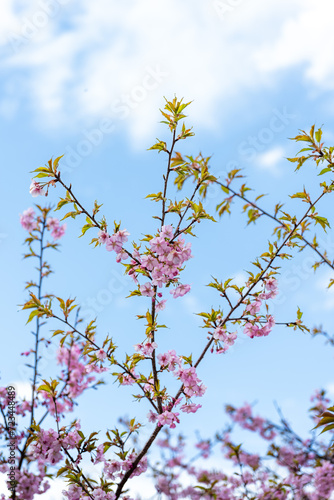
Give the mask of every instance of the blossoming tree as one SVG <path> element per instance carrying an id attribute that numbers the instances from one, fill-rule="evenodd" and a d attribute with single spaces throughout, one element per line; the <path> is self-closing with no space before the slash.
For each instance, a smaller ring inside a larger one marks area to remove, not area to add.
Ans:
<path id="1" fill-rule="evenodd" d="M 316 212 L 319 201 L 333 191 L 334 183 L 321 182 L 318 195 L 314 200 L 305 190 L 290 196 L 304 201 L 304 212 L 299 218 L 284 211 L 278 203 L 271 214 L 259 206 L 260 195 L 253 202 L 246 196 L 248 189 L 239 170 L 232 170 L 224 181 L 210 173 L 209 158 L 202 156 L 185 156 L 176 149 L 179 142 L 193 135 L 183 122 L 186 104 L 176 99 L 167 102 L 162 114 L 171 134 L 170 144 L 159 139 L 151 149 L 167 155 L 167 167 L 160 192 L 147 196 L 159 206 L 156 233 L 145 235 L 141 241 L 128 244 L 129 231 L 99 215 L 102 206 L 95 201 L 92 210 L 84 207 L 71 185 L 65 184 L 61 172 L 61 157 L 49 161 L 46 166 L 37 168 L 30 189 L 32 197 L 47 196 L 52 187 L 65 190 L 55 210 L 70 208 L 61 219 L 85 217 L 82 233 L 94 232 L 91 244 L 116 254 L 116 263 L 123 264 L 126 274 L 134 280 L 129 297 L 145 296 L 147 304 L 139 319 L 143 321 L 143 339 L 133 346 L 128 346 L 128 353 L 123 360 L 118 353 L 115 338 L 99 336 L 94 320 L 84 325 L 78 305 L 73 299 L 66 299 L 44 292 L 43 284 L 52 269 L 45 259 L 46 252 L 56 248 L 67 227 L 52 215 L 52 207 L 39 204 L 24 211 L 20 223 L 28 233 L 26 257 L 38 260 L 37 279 L 26 283 L 30 294 L 22 309 L 29 311 L 28 323 L 34 321 L 34 345 L 22 354 L 32 359 L 32 398 L 15 401 L 16 411 L 27 424 L 16 430 L 11 424 L 14 387 L 0 388 L 1 434 L 13 454 L 8 458 L 7 448 L 1 453 L 1 472 L 7 475 L 8 492 L 2 494 L 2 499 L 33 500 L 49 488 L 53 478 L 61 476 L 68 482 L 62 494 L 70 500 L 130 498 L 131 478 L 147 472 L 153 479 L 158 494 L 168 498 L 263 499 L 328 499 L 334 488 L 334 459 L 330 443 L 315 438 L 302 439 L 289 425 L 282 415 L 279 424 L 255 415 L 252 407 L 246 403 L 242 408 L 225 407 L 231 422 L 211 440 L 200 440 L 196 445 L 198 452 L 193 458 L 185 454 L 185 442 L 176 430 L 183 413 L 195 413 L 201 409 L 200 399 L 207 389 L 200 378 L 200 365 L 205 356 L 226 354 L 240 334 L 255 339 L 269 335 L 276 322 L 270 311 L 270 302 L 278 293 L 280 267 L 296 253 L 308 247 L 316 254 L 315 268 L 324 265 L 334 270 L 334 265 L 325 251 L 321 251 L 315 235 L 311 240 L 307 235 L 317 226 L 326 231 L 328 220 Z M 220 186 L 222 195 L 217 211 L 219 217 L 230 212 L 232 201 L 243 200 L 248 224 L 266 216 L 274 222 L 273 240 L 252 265 L 247 282 L 239 287 L 230 279 L 213 278 L 209 286 L 216 290 L 221 306 L 199 313 L 207 333 L 204 348 L 195 356 L 177 352 L 172 344 L 165 352 L 159 348 L 160 330 L 166 326 L 159 323 L 159 312 L 168 306 L 168 300 L 178 299 L 190 292 L 191 286 L 182 280 L 182 271 L 192 255 L 190 239 L 196 232 L 197 222 L 214 219 L 214 215 L 204 210 L 208 187 L 213 184 Z M 106 433 L 103 439 L 95 432 L 85 436 L 76 413 L 76 400 L 85 390 L 98 387 L 103 372 L 111 373 L 120 386 L 132 385 L 135 398 L 147 406 L 147 422 L 140 422 L 135 418 L 121 421 L 120 427 Z M 299 169 L 309 159 L 325 166 L 319 174 L 325 175 L 334 171 L 333 148 L 323 147 L 320 131 L 312 128 L 309 134 L 303 131 L 294 138 L 308 145 L 291 160 Z M 233 441 L 233 432 L 236 425 L 256 433 L 269 444 L 266 457 L 248 451 Z M 60 372 L 48 381 L 39 371 L 40 345 L 53 341 L 59 344 L 57 359 Z M 221 447 L 224 457 L 234 468 L 232 474 L 196 465 L 196 458 L 208 458 L 216 444 Z M 315 425 L 328 404 L 324 391 L 319 391 L 313 398 L 312 417 Z M 302 322 L 302 311 L 298 308 L 296 318 L 277 322 L 295 330 L 310 331 Z M 151 425 L 151 432 L 144 446 L 139 447 L 135 438 L 144 424 Z M 148 457 L 152 447 L 160 448 L 162 461 L 156 463 Z M 41 333 L 51 319 L 59 324 L 49 337 Z M 170 194 L 172 180 L 181 196 L 173 200 Z M 169 376 L 179 383 L 178 389 L 172 392 Z M 94 464 L 94 473 L 87 474 L 86 463 Z M 319 424 L 326 424 L 326 414 Z M 267 465 L 269 457 L 274 466 Z"/>

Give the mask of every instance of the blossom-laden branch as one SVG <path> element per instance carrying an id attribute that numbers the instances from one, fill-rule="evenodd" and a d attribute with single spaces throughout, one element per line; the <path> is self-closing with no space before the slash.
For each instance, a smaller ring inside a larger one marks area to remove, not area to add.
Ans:
<path id="1" fill-rule="evenodd" d="M 257 219 L 257 212 L 269 216 L 281 224 L 274 232 L 278 239 L 253 263 L 257 271 L 249 273 L 249 280 L 242 288 L 232 284 L 230 279 L 221 284 L 216 278 L 209 285 L 217 290 L 227 303 L 227 308 L 199 314 L 204 318 L 204 327 L 209 329 L 207 343 L 194 363 L 191 356 L 179 355 L 173 349 L 158 354 L 159 330 L 166 326 L 158 323 L 158 313 L 164 309 L 167 301 L 163 294 L 169 292 L 175 299 L 190 292 L 191 286 L 180 281 L 184 265 L 191 257 L 191 245 L 182 238 L 193 235 L 196 225 L 203 220 L 215 220 L 205 209 L 203 204 L 209 185 L 218 181 L 209 170 L 209 158 L 186 156 L 174 151 L 177 143 L 193 134 L 183 123 L 178 134 L 179 122 L 185 118 L 183 111 L 189 105 L 175 99 L 167 102 L 162 115 L 172 134 L 171 146 L 159 139 L 151 149 L 168 154 L 167 171 L 163 177 L 163 191 L 148 196 L 153 202 L 161 202 L 161 215 L 154 217 L 160 221 L 156 234 L 146 234 L 139 244 L 132 242 L 133 249 L 126 248 L 129 232 L 115 222 L 111 232 L 105 217 L 97 218 L 101 206 L 95 201 L 92 211 L 85 209 L 71 187 L 63 181 L 59 166 L 61 157 L 49 161 L 47 165 L 36 169 L 30 190 L 33 196 L 48 194 L 50 187 L 60 185 L 66 190 L 65 197 L 60 199 L 56 209 L 72 206 L 62 219 L 85 216 L 81 237 L 92 228 L 100 230 L 91 243 L 116 253 L 116 262 L 130 261 L 125 264 L 125 273 L 133 278 L 135 288 L 129 296 L 148 297 L 151 306 L 137 318 L 145 321 L 144 340 L 135 345 L 135 353 L 126 356 L 125 362 L 117 361 L 115 354 L 116 346 L 109 336 L 101 343 L 96 343 L 94 321 L 88 324 L 83 334 L 69 318 L 75 307 L 73 298 L 65 300 L 55 296 L 41 297 L 32 293 L 24 308 L 32 309 L 29 319 L 55 319 L 62 322 L 69 330 L 55 330 L 54 335 L 60 335 L 60 357 L 70 359 L 73 368 L 72 353 L 76 353 L 76 362 L 81 358 L 85 375 L 82 379 L 86 389 L 91 381 L 85 378 L 92 370 L 98 373 L 108 370 L 107 361 L 122 371 L 114 373 L 121 385 L 137 385 L 142 392 L 136 399 L 146 399 L 152 408 L 147 419 L 157 425 L 140 451 L 126 447 L 127 440 L 143 425 L 132 419 L 125 434 L 116 429 L 106 433 L 107 440 L 99 446 L 94 433 L 85 438 L 77 421 L 72 424 L 75 428 L 73 439 L 69 444 L 65 439 L 71 431 L 58 425 L 73 398 L 76 385 L 71 383 L 70 370 L 62 377 L 71 389 L 58 392 L 58 380 L 44 381 L 38 390 L 57 422 L 57 438 L 45 442 L 43 428 L 31 421 L 32 436 L 28 442 L 37 452 L 47 458 L 46 463 L 56 464 L 65 458 L 65 466 L 59 469 L 58 474 L 64 474 L 70 485 L 64 494 L 71 500 L 89 497 L 107 500 L 121 497 L 130 478 L 144 472 L 147 467 L 147 454 L 163 426 L 176 427 L 180 420 L 177 406 L 183 413 L 195 413 L 202 406 L 193 402 L 193 398 L 203 396 L 206 388 L 198 376 L 197 369 L 207 352 L 225 353 L 237 338 L 238 331 L 230 331 L 230 325 L 240 328 L 251 338 L 267 336 L 275 324 L 273 316 L 269 314 L 268 300 L 274 298 L 278 290 L 277 276 L 279 268 L 276 261 L 293 258 L 286 249 L 301 249 L 300 242 L 304 241 L 304 232 L 314 223 L 326 228 L 329 222 L 314 210 L 322 197 L 333 190 L 333 184 L 321 183 L 322 192 L 314 202 L 305 191 L 291 196 L 307 203 L 308 207 L 303 216 L 299 219 L 284 212 L 282 217 L 277 217 L 281 205 L 272 216 L 252 205 L 251 219 Z M 85 453 L 95 465 L 103 461 L 103 471 L 98 485 L 84 474 L 80 462 Z M 173 200 L 168 198 L 171 177 L 178 190 L 184 189 L 189 180 L 195 184 L 188 197 Z M 327 153 L 320 142 L 318 130 L 310 157 L 320 162 L 325 158 L 332 165 L 331 151 Z M 172 374 L 182 384 L 174 397 L 162 383 L 163 372 Z M 239 466 L 244 493 L 248 499 L 251 494 L 239 449 L 234 451 Z M 305 330 L 302 320 L 302 313 L 298 308 L 296 321 L 285 322 L 288 326 Z M 248 202 L 244 196 L 245 188 L 238 194 L 229 188 L 230 181 L 239 176 L 237 171 L 231 174 L 226 190 Z M 106 458 L 109 449 L 117 449 L 117 458 Z M 53 312 L 55 304 L 60 308 L 61 314 Z M 139 370 L 139 366 L 148 366 L 150 371 Z M 75 450 L 76 457 L 72 456 L 68 449 Z M 307 140 L 315 138 L 312 130 Z M 212 496 L 212 486 L 205 494 Z M 230 291 L 237 294 L 236 300 L 230 295 Z M 312 248 L 317 249 L 317 243 L 313 241 Z M 326 254 L 321 254 L 322 260 L 327 259 Z M 228 201 L 223 211 L 228 209 Z"/>
<path id="2" fill-rule="evenodd" d="M 157 440 L 157 445 L 160 450 L 160 459 L 148 465 L 153 476 L 157 493 L 156 498 L 163 494 L 168 498 L 180 498 L 205 499 L 212 498 L 262 500 L 278 499 L 289 500 L 297 498 L 308 500 L 321 500 L 329 498 L 334 490 L 334 458 L 325 441 L 319 441 L 313 431 L 307 439 L 299 436 L 292 428 L 278 407 L 279 424 L 255 414 L 252 405 L 246 403 L 239 407 L 227 405 L 225 410 L 229 420 L 224 429 L 216 433 L 214 437 L 207 439 L 197 436 L 194 453 L 191 459 L 186 451 L 186 441 L 182 435 L 174 436 L 166 429 L 162 438 Z M 261 454 L 246 450 L 245 446 L 234 442 L 233 435 L 237 427 L 255 435 L 252 439 L 262 440 L 266 450 Z M 317 420 L 319 414 L 329 401 L 324 391 L 317 391 L 311 398 L 310 415 L 313 421 Z M 211 465 L 214 458 L 215 468 Z"/>

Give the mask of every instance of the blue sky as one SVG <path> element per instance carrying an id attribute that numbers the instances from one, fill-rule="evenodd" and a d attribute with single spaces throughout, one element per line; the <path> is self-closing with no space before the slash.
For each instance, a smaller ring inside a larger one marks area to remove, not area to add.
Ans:
<path id="1" fill-rule="evenodd" d="M 1 58 L 0 95 L 2 180 L 1 185 L 2 218 L 0 225 L 0 247 L 3 257 L 2 337 L 1 373 L 3 385 L 14 382 L 23 390 L 28 375 L 19 352 L 29 349 L 31 340 L 24 313 L 17 313 L 24 298 L 24 282 L 32 277 L 32 262 L 22 260 L 24 231 L 19 226 L 18 214 L 34 203 L 29 194 L 30 171 L 64 152 L 63 173 L 85 206 L 91 206 L 95 198 L 104 205 L 102 211 L 110 221 L 121 219 L 135 241 L 155 228 L 152 211 L 158 207 L 144 198 L 149 193 L 159 191 L 166 158 L 148 150 L 157 137 L 168 141 L 168 130 L 160 124 L 159 108 L 164 106 L 163 95 L 171 99 L 175 94 L 191 102 L 186 123 L 194 127 L 195 137 L 181 145 L 184 153 L 210 155 L 212 172 L 223 176 L 234 166 L 242 168 L 255 194 L 268 193 L 261 203 L 270 210 L 277 201 L 286 202 L 293 211 L 301 208 L 287 196 L 303 187 L 316 194 L 318 179 L 311 163 L 298 174 L 284 158 L 299 150 L 288 138 L 316 123 L 324 126 L 324 139 L 334 143 L 332 31 L 333 4 L 328 0 L 313 1 L 283 0 L 263 3 L 259 0 L 184 1 L 136 2 L 56 0 L 23 2 L 3 0 L 0 9 L 0 52 Z M 306 414 L 309 394 L 319 387 L 328 387 L 334 395 L 333 352 L 320 340 L 277 326 L 269 337 L 251 340 L 242 335 L 228 355 L 207 358 L 198 372 L 208 387 L 202 410 L 193 416 L 184 416 L 180 429 L 192 435 L 206 421 L 211 424 L 201 432 L 206 438 L 224 422 L 223 405 L 257 401 L 258 411 L 275 418 L 274 400 L 280 404 L 289 420 L 303 433 L 311 426 Z M 196 240 L 192 240 L 194 258 L 187 265 L 183 280 L 192 284 L 192 293 L 180 300 L 170 299 L 161 317 L 169 327 L 160 343 L 172 349 L 175 343 L 186 353 L 199 354 L 206 338 L 194 313 L 219 305 L 219 298 L 205 286 L 213 275 L 220 279 L 234 277 L 241 282 L 252 260 L 265 250 L 273 225 L 264 219 L 255 227 L 247 227 L 237 202 L 231 217 L 224 217 L 219 224 L 201 223 Z M 131 284 L 109 253 L 89 247 L 87 238 L 77 239 L 80 224 L 69 222 L 61 253 L 51 256 L 54 273 L 45 289 L 64 295 L 76 296 L 88 314 L 94 301 L 101 340 L 104 333 L 111 333 L 123 350 L 131 351 L 141 336 L 141 327 L 134 317 L 146 308 L 145 298 L 125 299 Z M 312 254 L 304 252 L 282 269 L 280 296 L 272 306 L 278 321 L 294 321 L 297 305 L 303 309 L 308 326 L 321 324 L 331 332 L 334 295 L 325 288 L 331 274 L 324 268 L 315 275 L 311 272 Z M 131 391 L 110 384 L 98 392 L 83 397 L 80 412 L 88 428 L 104 428 L 107 414 L 109 428 L 116 423 L 115 400 L 121 413 L 145 415 L 148 407 L 132 403 Z M 220 192 L 212 188 L 205 207 L 211 211 L 220 200 Z M 332 256 L 334 252 L 332 231 L 322 237 Z M 331 201 L 320 206 L 332 219 Z M 56 203 L 60 191 L 51 194 L 49 202 Z M 100 404 L 103 397 L 103 412 L 91 411 Z M 47 360 L 52 369 L 52 353 Z"/>

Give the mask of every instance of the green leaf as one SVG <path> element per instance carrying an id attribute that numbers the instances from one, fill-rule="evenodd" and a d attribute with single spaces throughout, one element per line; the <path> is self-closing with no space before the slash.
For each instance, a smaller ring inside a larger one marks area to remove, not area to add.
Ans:
<path id="1" fill-rule="evenodd" d="M 322 135 L 322 131 L 320 127 L 315 134 L 315 138 L 318 143 L 320 143 Z"/>
<path id="2" fill-rule="evenodd" d="M 37 390 L 40 391 L 44 391 L 48 393 L 51 393 L 51 389 L 49 385 L 43 384 L 45 385 L 41 384 L 43 385 L 39 386 Z"/>
<path id="3" fill-rule="evenodd" d="M 64 155 L 62 155 L 58 157 L 54 160 L 53 164 L 54 170 L 55 173 L 56 171 L 57 170 L 60 159 L 64 157 Z"/>
<path id="4" fill-rule="evenodd" d="M 38 309 L 34 309 L 36 310 L 33 310 L 30 314 L 28 319 L 26 323 L 27 324 L 32 321 L 33 318 L 39 314 L 39 313 Z"/>
<path id="5" fill-rule="evenodd" d="M 59 469 L 57 473 L 56 477 L 58 477 L 68 471 L 68 468 L 67 467 L 63 467 Z"/>
<path id="6" fill-rule="evenodd" d="M 318 175 L 319 175 L 319 176 L 324 174 L 328 172 L 332 172 L 332 168 L 328 167 L 327 167 L 323 169 L 322 169 Z"/>

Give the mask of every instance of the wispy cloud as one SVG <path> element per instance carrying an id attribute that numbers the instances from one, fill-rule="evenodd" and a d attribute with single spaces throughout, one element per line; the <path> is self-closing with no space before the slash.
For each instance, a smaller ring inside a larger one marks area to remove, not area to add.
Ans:
<path id="1" fill-rule="evenodd" d="M 323 88 L 334 89 L 334 66 L 332 58 L 332 47 L 334 43 L 334 34 L 331 28 L 334 11 L 334 4 L 329 0 L 321 0 L 317 3 L 308 1 L 301 5 L 297 14 L 285 21 L 277 38 L 269 40 L 265 47 L 257 52 L 255 58 L 260 68 L 267 72 L 274 71 L 297 65 L 301 66 L 301 76 L 305 77 L 312 83 Z M 324 32 L 327 36 L 324 44 Z"/>
<path id="2" fill-rule="evenodd" d="M 11 383 L 15 388 L 17 397 L 21 399 L 26 398 L 24 399 L 30 400 L 31 398 L 31 384 L 28 382 L 19 381 L 15 381 Z"/>
<path id="3" fill-rule="evenodd" d="M 5 0 L 1 5 L 3 66 L 11 69 L 25 70 L 26 83 L 21 85 L 19 95 L 30 99 L 35 109 L 40 111 L 42 125 L 69 127 L 87 120 L 96 120 L 109 114 L 117 120 L 117 104 L 128 102 L 132 112 L 125 125 L 133 138 L 139 141 L 146 137 L 159 119 L 156 109 L 161 105 L 161 94 L 170 97 L 171 89 L 180 96 L 195 100 L 192 109 L 192 121 L 204 127 L 215 128 L 220 110 L 229 108 L 244 89 L 265 87 L 274 71 L 297 64 L 303 64 L 303 73 L 314 85 L 327 86 L 334 71 L 334 65 L 328 39 L 323 47 L 321 33 L 334 37 L 330 26 L 334 5 L 328 1 L 275 0 L 264 5 L 262 1 L 242 2 L 229 11 L 223 19 L 218 14 L 214 2 L 185 1 L 181 4 L 175 0 L 163 0 L 158 4 L 152 0 L 122 3 L 103 0 L 97 3 L 86 0 L 82 1 L 51 0 L 54 9 L 47 13 L 41 0 L 30 2 L 28 7 L 17 7 L 18 3 Z M 164 75 L 158 87 L 147 93 L 146 99 L 136 101 L 133 96 L 143 84 L 148 67 Z"/>
<path id="4" fill-rule="evenodd" d="M 281 172 L 277 165 L 284 160 L 284 151 L 282 147 L 277 146 L 263 153 L 258 155 L 256 159 L 256 166 L 263 170 L 269 172 L 276 177 L 280 176 Z"/>

